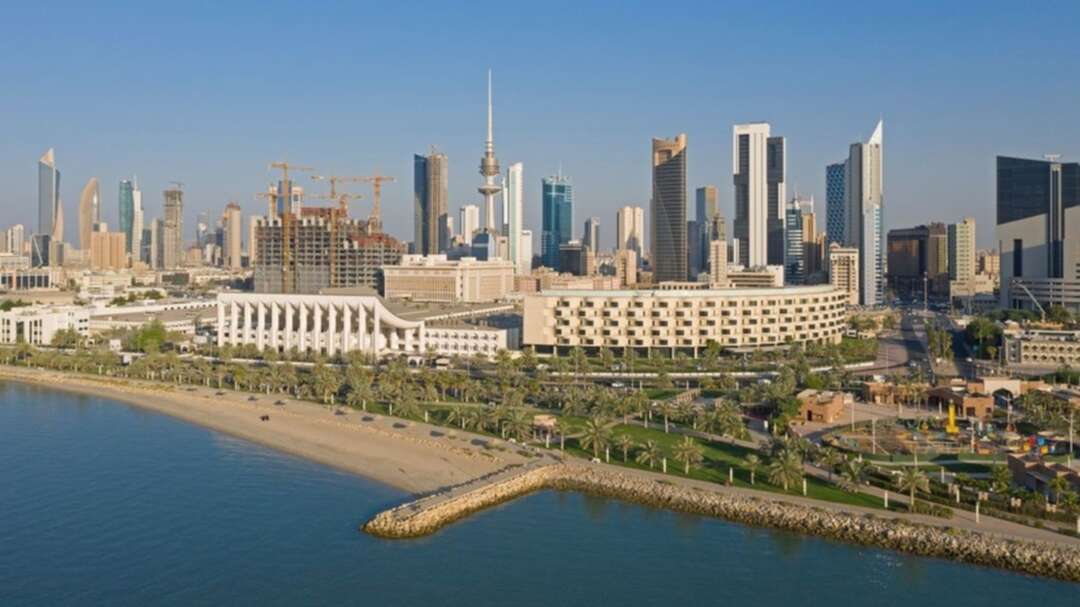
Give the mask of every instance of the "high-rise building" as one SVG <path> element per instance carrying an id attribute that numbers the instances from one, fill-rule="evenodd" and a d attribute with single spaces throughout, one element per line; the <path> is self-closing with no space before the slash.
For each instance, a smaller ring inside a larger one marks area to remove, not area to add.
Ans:
<path id="1" fill-rule="evenodd" d="M 541 254 L 543 266 L 554 269 L 559 269 L 559 247 L 571 240 L 573 219 L 573 189 L 569 178 L 563 175 L 560 171 L 557 175 L 544 178 L 542 182 L 542 217 Z"/>
<path id="2" fill-rule="evenodd" d="M 652 138 L 652 197 L 650 206 L 651 256 L 654 282 L 675 281 L 685 281 L 688 277 L 687 208 L 686 150 L 687 138 L 684 133 L 672 139 Z"/>
<path id="3" fill-rule="evenodd" d="M 84 187 L 80 195 L 79 208 L 79 247 L 84 251 L 88 250 L 90 246 L 91 235 L 96 225 L 100 223 L 100 211 L 99 186 L 97 177 L 92 177 Z"/>
<path id="4" fill-rule="evenodd" d="M 976 228 L 974 218 L 966 217 L 961 222 L 948 225 L 948 267 L 950 281 L 969 281 L 973 279 L 976 273 Z"/>
<path id="5" fill-rule="evenodd" d="M 707 266 L 710 255 L 709 250 L 710 240 L 706 233 L 710 230 L 713 217 L 718 213 L 719 197 L 719 190 L 717 186 L 709 184 L 698 188 L 695 193 L 695 217 L 694 221 L 698 232 L 696 255 L 692 247 L 691 252 L 691 273 L 695 274 L 703 270 Z M 698 262 L 695 267 L 694 260 Z"/>
<path id="6" fill-rule="evenodd" d="M 831 285 L 848 293 L 848 305 L 859 305 L 859 254 L 857 249 L 853 247 L 843 247 L 834 242 L 829 245 L 829 280 Z"/>
<path id="7" fill-rule="evenodd" d="M 708 249 L 708 267 L 710 284 L 717 286 L 726 286 L 727 282 L 728 250 L 728 245 L 726 237 L 726 228 L 723 216 L 718 211 L 713 216 L 705 235 Z"/>
<path id="8" fill-rule="evenodd" d="M 783 233 L 786 168 L 785 150 L 786 144 L 784 137 L 771 137 L 769 123 L 735 124 L 733 131 L 733 169 L 735 192 L 735 210 L 734 235 L 739 241 L 741 262 L 749 267 L 783 264 L 784 248 Z"/>
<path id="9" fill-rule="evenodd" d="M 1052 304 L 1061 305 L 1075 313 L 1080 313 L 1080 162 L 1065 163 L 1052 156 L 1044 160 L 997 157 L 997 201 L 996 234 L 998 243 L 1000 274 L 1000 306 L 1010 308 L 1036 309 L 1031 299 L 1036 299 L 1045 310 Z"/>
<path id="10" fill-rule="evenodd" d="M 505 235 L 508 239 L 509 255 L 509 260 L 514 263 L 518 274 L 527 274 L 529 269 L 527 265 L 521 265 L 521 236 L 523 228 L 523 191 L 524 187 L 523 168 L 523 162 L 511 164 L 507 171 L 504 195 L 506 223 L 506 231 Z"/>
<path id="11" fill-rule="evenodd" d="M 428 156 L 414 155 L 414 243 L 416 254 L 431 255 L 445 252 L 448 245 L 446 238 L 446 220 L 448 216 L 448 160 L 446 155 L 433 150 Z"/>
<path id="12" fill-rule="evenodd" d="M 858 249 L 860 268 L 860 305 L 873 306 L 881 303 L 884 297 L 886 262 L 884 254 L 883 209 L 883 122 L 879 120 L 868 142 L 851 144 L 845 170 L 845 231 L 846 245 Z"/>
<path id="13" fill-rule="evenodd" d="M 183 192 L 178 186 L 164 190 L 164 217 L 161 228 L 161 256 L 159 260 L 161 269 L 174 269 L 180 267 L 184 258 L 183 225 Z"/>
<path id="14" fill-rule="evenodd" d="M 558 270 L 578 276 L 590 276 L 596 273 L 595 255 L 590 247 L 578 240 L 572 240 L 561 245 L 559 251 L 560 258 Z"/>
<path id="15" fill-rule="evenodd" d="M 820 275 L 824 272 L 823 263 L 825 247 L 823 234 L 818 231 L 817 215 L 814 210 L 814 199 L 812 195 L 802 206 L 801 220 L 805 279 L 809 283 L 815 275 Z"/>
<path id="16" fill-rule="evenodd" d="M 38 189 L 38 222 L 32 238 L 33 260 L 35 266 L 50 266 L 50 256 L 53 243 L 63 242 L 63 225 L 62 206 L 59 194 L 60 182 L 60 172 L 56 167 L 54 150 L 50 148 L 39 160 L 38 167 L 39 178 Z"/>
<path id="17" fill-rule="evenodd" d="M 835 242 L 840 243 L 846 242 L 845 232 L 846 226 L 846 207 L 845 162 L 831 164 L 826 166 L 826 236 L 829 243 Z"/>
<path id="18" fill-rule="evenodd" d="M 480 214 L 478 205 L 463 205 L 459 212 L 459 220 L 462 239 L 467 244 L 471 245 L 474 234 L 480 228 Z"/>
<path id="19" fill-rule="evenodd" d="M 696 220 L 687 221 L 686 228 L 686 235 L 688 251 L 688 277 L 691 281 L 696 280 L 706 265 L 706 259 L 702 255 L 702 245 L 704 238 L 703 229 Z"/>
<path id="20" fill-rule="evenodd" d="M 21 224 L 15 224 L 6 230 L 4 237 L 4 252 L 14 255 L 24 255 L 25 227 Z"/>
<path id="21" fill-rule="evenodd" d="M 804 229 L 803 221 L 805 210 L 808 206 L 812 208 L 813 200 L 796 198 L 790 201 L 787 207 L 785 219 L 785 242 L 784 281 L 785 285 L 797 285 L 804 284 L 807 274 L 806 267 Z"/>
<path id="22" fill-rule="evenodd" d="M 257 245 L 256 241 L 257 229 L 257 216 L 254 215 L 249 218 L 248 229 L 247 254 L 249 267 L 254 267 L 257 260 Z"/>
<path id="23" fill-rule="evenodd" d="M 210 225 L 209 212 L 203 211 L 197 215 L 196 228 L 196 246 L 203 247 L 207 244 L 210 237 Z"/>
<path id="24" fill-rule="evenodd" d="M 616 248 L 620 250 L 633 250 L 636 254 L 636 260 L 640 264 L 643 250 L 645 246 L 644 211 L 641 207 L 625 206 L 617 212 L 617 239 Z"/>
<path id="25" fill-rule="evenodd" d="M 502 189 L 496 181 L 500 171 L 499 164 L 494 152 L 493 131 L 493 114 L 492 93 L 491 72 L 489 69 L 488 74 L 487 133 L 484 150 L 480 165 L 479 172 L 483 179 L 478 191 L 484 197 L 485 221 L 485 229 L 492 233 L 500 230 L 502 221 L 496 219 L 495 197 Z"/>
<path id="26" fill-rule="evenodd" d="M 242 267 L 243 248 L 242 244 L 243 232 L 243 220 L 241 208 L 236 202 L 231 202 L 226 205 L 222 218 L 223 234 L 223 265 L 230 269 L 238 269 Z"/>
<path id="27" fill-rule="evenodd" d="M 156 269 L 162 269 L 163 257 L 163 221 L 155 217 L 150 223 L 149 228 L 143 232 L 148 238 L 147 254 L 146 258 L 151 268 Z"/>
<path id="28" fill-rule="evenodd" d="M 87 249 L 90 267 L 95 270 L 118 270 L 127 266 L 127 253 L 125 249 L 126 240 L 124 234 L 120 232 L 93 231 L 90 238 L 90 245 Z"/>
<path id="29" fill-rule="evenodd" d="M 125 235 L 125 250 L 130 254 L 132 263 L 143 261 L 149 262 L 149 258 L 144 256 L 144 212 L 142 204 L 141 192 L 138 187 L 137 180 L 122 180 L 119 185 L 119 231 Z"/>
<path id="30" fill-rule="evenodd" d="M 600 221 L 598 217 L 589 217 L 585 222 L 582 243 L 592 251 L 594 255 L 599 254 L 599 233 Z"/>
<path id="31" fill-rule="evenodd" d="M 530 274 L 531 272 L 533 253 L 533 234 L 531 230 L 521 230 L 519 242 L 518 255 L 516 262 L 519 274 Z"/>

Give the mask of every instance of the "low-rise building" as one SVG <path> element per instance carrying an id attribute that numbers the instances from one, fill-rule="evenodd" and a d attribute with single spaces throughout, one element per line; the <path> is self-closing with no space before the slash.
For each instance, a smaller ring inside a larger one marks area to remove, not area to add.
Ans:
<path id="1" fill-rule="evenodd" d="M 831 243 L 828 252 L 829 280 L 831 285 L 842 290 L 848 294 L 850 305 L 858 305 L 860 285 L 859 280 L 859 250 L 851 247 L 842 247 L 836 243 Z"/>
<path id="2" fill-rule="evenodd" d="M 843 392 L 821 391 L 810 389 L 806 389 L 796 394 L 800 404 L 799 422 L 815 422 L 829 424 L 837 422 L 843 412 L 844 396 Z"/>
<path id="3" fill-rule="evenodd" d="M 1080 490 L 1080 473 L 1063 464 L 1047 461 L 1035 453 L 1025 453 L 1023 454 L 1009 454 L 1008 459 L 1008 466 L 1012 474 L 1014 483 L 1035 492 L 1046 493 L 1050 490 L 1050 484 L 1055 478 L 1062 477 L 1071 485 L 1073 491 Z"/>
<path id="4" fill-rule="evenodd" d="M 1012 365 L 1047 368 L 1066 365 L 1074 367 L 1080 365 L 1080 331 L 1040 329 L 1025 329 L 1018 326 L 1007 326 L 1003 333 L 1002 362 L 1006 365 Z"/>
<path id="5" fill-rule="evenodd" d="M 468 257 L 457 260 L 448 260 L 445 255 L 405 255 L 400 264 L 383 266 L 384 296 L 389 299 L 408 299 L 414 301 L 440 303 L 477 303 L 504 300 L 514 289 L 514 263 L 500 259 L 481 261 Z"/>
<path id="6" fill-rule="evenodd" d="M 630 290 L 549 290 L 526 296 L 524 304 L 524 344 L 534 346 L 541 352 L 552 352 L 575 347 L 632 349 L 643 352 L 654 349 L 683 351 L 693 355 L 712 342 L 729 349 L 753 349 L 785 346 L 802 343 L 839 343 L 845 327 L 847 294 L 829 285 L 762 289 L 669 288 Z M 695 288 L 708 286 L 694 282 Z"/>
<path id="7" fill-rule="evenodd" d="M 56 306 L 36 306 L 16 307 L 6 311 L 0 311 L 0 343 L 11 344 L 24 342 L 34 346 L 50 345 L 58 331 L 73 330 L 81 336 L 87 336 L 89 332 L 89 309 L 80 306 L 58 305 Z"/>
<path id="8" fill-rule="evenodd" d="M 951 404 L 955 407 L 956 416 L 979 419 L 985 421 L 991 421 L 995 405 L 993 395 L 973 391 L 977 384 L 962 384 L 933 387 L 928 393 L 928 402 L 931 407 L 935 405 L 946 407 Z"/>

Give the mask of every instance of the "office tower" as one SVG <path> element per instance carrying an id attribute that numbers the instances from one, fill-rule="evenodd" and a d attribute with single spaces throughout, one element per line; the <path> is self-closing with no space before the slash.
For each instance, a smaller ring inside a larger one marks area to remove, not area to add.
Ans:
<path id="1" fill-rule="evenodd" d="M 533 253 L 533 234 L 531 230 L 521 230 L 520 235 L 518 253 L 516 264 L 519 274 L 530 274 L 531 270 Z"/>
<path id="2" fill-rule="evenodd" d="M 516 272 L 520 274 L 527 274 L 529 269 L 528 265 L 521 265 L 521 238 L 523 222 L 523 191 L 524 187 L 523 170 L 523 163 L 518 162 L 509 166 L 507 173 L 504 194 L 506 225 L 506 237 L 508 238 L 509 260 L 515 264 Z"/>
<path id="3" fill-rule="evenodd" d="M 448 243 L 444 242 L 446 222 L 448 215 L 448 160 L 446 155 L 433 150 L 428 156 L 414 155 L 414 239 L 415 249 L 418 254 L 427 255 L 445 252 Z"/>
<path id="4" fill-rule="evenodd" d="M 884 257 L 883 212 L 883 122 L 879 120 L 868 142 L 851 144 L 845 170 L 845 244 L 859 250 L 860 276 L 860 305 L 873 306 L 882 302 L 884 295 L 886 262 Z"/>
<path id="5" fill-rule="evenodd" d="M 848 296 L 848 305 L 858 305 L 860 293 L 859 284 L 859 251 L 853 247 L 843 247 L 834 242 L 829 245 L 829 280 L 831 285 L 846 292 Z"/>
<path id="6" fill-rule="evenodd" d="M 163 252 L 162 248 L 163 244 L 163 221 L 155 217 L 151 222 L 149 228 L 143 232 L 148 241 L 147 253 L 146 258 L 151 268 L 156 269 L 162 269 Z"/>
<path id="7" fill-rule="evenodd" d="M 709 244 L 710 240 L 705 233 L 709 230 L 713 217 L 718 213 L 719 195 L 718 187 L 712 184 L 697 188 L 695 195 L 695 224 L 698 231 L 697 263 L 696 271 L 700 271 L 707 265 L 709 257 Z M 695 249 L 691 248 L 691 257 L 695 258 Z"/>
<path id="8" fill-rule="evenodd" d="M 230 269 L 240 269 L 242 265 L 242 259 L 243 249 L 242 245 L 243 225 L 242 212 L 240 206 L 234 201 L 226 205 L 222 218 L 223 236 L 223 265 Z"/>
<path id="9" fill-rule="evenodd" d="M 256 241 L 257 227 L 256 216 L 253 215 L 249 217 L 248 228 L 247 254 L 249 267 L 254 267 L 257 260 L 257 245 Z"/>
<path id="10" fill-rule="evenodd" d="M 475 233 L 479 228 L 480 214 L 478 205 L 464 205 L 459 211 L 459 220 L 462 239 L 467 244 L 471 244 Z"/>
<path id="11" fill-rule="evenodd" d="M 85 251 L 89 249 L 90 245 L 91 233 L 95 230 L 95 226 L 100 222 L 100 207 L 98 178 L 92 177 L 84 187 L 80 195 L 79 208 L 79 248 Z"/>
<path id="12" fill-rule="evenodd" d="M 5 252 L 15 255 L 24 255 L 24 250 L 25 228 L 22 224 L 15 224 L 6 230 L 5 235 Z"/>
<path id="13" fill-rule="evenodd" d="M 846 243 L 845 231 L 846 227 L 846 201 L 845 178 L 845 162 L 831 164 L 826 166 L 826 234 L 828 242 Z"/>
<path id="14" fill-rule="evenodd" d="M 814 209 L 815 199 L 811 196 L 803 201 L 801 218 L 804 266 L 804 273 L 807 283 L 811 282 L 811 277 L 824 271 L 822 266 L 824 252 L 823 239 L 817 228 L 817 218 Z"/>
<path id="15" fill-rule="evenodd" d="M 733 131 L 733 178 L 735 189 L 735 210 L 734 235 L 739 241 L 741 261 L 749 267 L 783 264 L 784 247 L 783 233 L 786 168 L 785 149 L 785 138 L 771 136 L 769 123 L 735 124 Z"/>
<path id="16" fill-rule="evenodd" d="M 812 201 L 796 198 L 788 204 L 785 217 L 785 241 L 784 280 L 785 285 L 800 285 L 805 283 L 806 275 L 805 249 L 803 217 L 806 203 L 812 205 Z"/>
<path id="17" fill-rule="evenodd" d="M 703 238 L 703 228 L 699 226 L 699 221 L 687 221 L 686 226 L 686 237 L 688 253 L 688 272 L 690 281 L 696 280 L 700 273 L 702 272 L 706 262 L 701 253 Z"/>
<path id="18" fill-rule="evenodd" d="M 31 238 L 33 266 L 46 266 L 51 265 L 50 253 L 54 242 L 61 242 L 63 235 L 62 207 L 59 195 L 60 171 L 56 168 L 54 150 L 50 148 L 39 160 L 38 207 L 38 219 L 36 228 Z"/>
<path id="19" fill-rule="evenodd" d="M 636 250 L 631 249 L 620 249 L 616 251 L 614 261 L 615 271 L 615 275 L 621 287 L 634 287 L 637 283 L 638 262 Z"/>
<path id="20" fill-rule="evenodd" d="M 572 240 L 559 246 L 560 261 L 558 267 L 559 271 L 569 273 L 578 276 L 590 276 L 596 273 L 595 255 L 590 247 L 578 240 Z"/>
<path id="21" fill-rule="evenodd" d="M 205 246 L 208 242 L 210 237 L 210 225 L 209 212 L 203 211 L 197 215 L 196 230 L 196 243 L 200 248 Z"/>
<path id="22" fill-rule="evenodd" d="M 639 264 L 641 263 L 642 251 L 645 246 L 644 237 L 645 233 L 644 222 L 644 210 L 640 207 L 624 206 L 617 212 L 617 239 L 616 248 L 622 250 L 633 250 L 636 254 L 636 258 Z"/>
<path id="23" fill-rule="evenodd" d="M 948 270 L 950 281 L 967 282 L 973 281 L 976 273 L 976 227 L 974 218 L 968 217 L 959 222 L 948 226 Z"/>
<path id="24" fill-rule="evenodd" d="M 562 175 L 561 170 L 557 175 L 544 178 L 542 182 L 542 218 L 541 253 L 543 266 L 554 269 L 559 269 L 559 246 L 571 240 L 573 215 L 573 189 L 569 178 Z"/>
<path id="25" fill-rule="evenodd" d="M 590 217 L 585 222 L 582 243 L 592 251 L 594 255 L 599 253 L 599 233 L 600 221 L 598 217 Z"/>
<path id="26" fill-rule="evenodd" d="M 717 286 L 727 286 L 728 246 L 726 235 L 726 226 L 723 216 L 716 212 L 713 217 L 705 233 L 708 251 L 708 267 L 710 283 Z"/>
<path id="27" fill-rule="evenodd" d="M 686 148 L 688 139 L 685 134 L 680 134 L 673 139 L 652 138 L 652 197 L 650 205 L 651 259 L 654 281 L 658 283 L 666 281 L 686 281 L 688 276 L 688 248 L 686 228 L 687 218 Z"/>
<path id="28" fill-rule="evenodd" d="M 119 231 L 125 234 L 126 251 L 130 254 L 133 263 L 140 261 L 150 261 L 144 254 L 144 212 L 142 204 L 141 192 L 137 184 L 137 179 L 131 180 L 122 180 L 119 185 Z"/>
<path id="29" fill-rule="evenodd" d="M 497 221 L 495 215 L 495 196 L 503 189 L 495 182 L 500 172 L 498 161 L 494 153 L 493 130 L 493 117 L 491 71 L 489 69 L 488 74 L 487 132 L 487 137 L 485 141 L 484 155 L 481 160 L 479 172 L 483 179 L 478 191 L 484 197 L 485 221 L 485 229 L 494 233 L 501 225 L 503 221 Z"/>
<path id="30" fill-rule="evenodd" d="M 159 263 L 161 268 L 166 269 L 179 268 L 184 258 L 183 227 L 182 217 L 183 213 L 183 193 L 178 186 L 164 190 L 164 218 L 161 224 L 161 238 Z"/>
<path id="31" fill-rule="evenodd" d="M 126 241 L 125 235 L 121 232 L 110 232 L 102 230 L 95 230 L 90 235 L 89 247 L 87 249 L 90 267 L 95 270 L 120 270 L 127 266 L 127 253 L 125 249 Z"/>

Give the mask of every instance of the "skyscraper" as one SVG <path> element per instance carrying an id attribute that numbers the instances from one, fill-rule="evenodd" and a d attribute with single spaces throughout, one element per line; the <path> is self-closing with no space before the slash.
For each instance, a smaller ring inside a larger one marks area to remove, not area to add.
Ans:
<path id="1" fill-rule="evenodd" d="M 448 216 L 448 160 L 446 155 L 433 150 L 428 156 L 414 155 L 414 244 L 416 253 L 423 255 L 439 254 L 447 249 L 446 235 L 446 220 Z"/>
<path id="2" fill-rule="evenodd" d="M 1080 162 L 1064 163 L 1053 157 L 1043 160 L 997 157 L 997 203 L 996 232 L 1000 257 L 1000 303 L 1002 307 L 1034 309 L 1031 298 L 1038 300 L 1045 309 L 1052 302 L 1080 314 Z"/>
<path id="3" fill-rule="evenodd" d="M 707 266 L 709 258 L 709 238 L 706 233 L 711 229 L 712 218 L 718 213 L 719 191 L 717 186 L 709 184 L 698 188 L 695 193 L 695 225 L 698 231 L 698 251 L 691 251 L 691 257 L 699 260 L 698 268 L 691 268 L 698 271 Z"/>
<path id="4" fill-rule="evenodd" d="M 242 257 L 243 249 L 242 245 L 243 229 L 242 210 L 236 202 L 230 202 L 225 208 L 222 218 L 224 240 L 223 245 L 223 264 L 230 269 L 239 269 L 242 265 Z"/>
<path id="5" fill-rule="evenodd" d="M 783 264 L 783 232 L 786 169 L 785 150 L 786 143 L 784 137 L 771 137 L 769 123 L 735 124 L 733 131 L 733 168 L 735 192 L 735 208 L 734 237 L 738 239 L 740 248 L 739 259 L 748 267 Z"/>
<path id="6" fill-rule="evenodd" d="M 491 73 L 489 69 L 488 74 L 487 132 L 487 137 L 485 141 L 484 155 L 481 160 L 479 172 L 483 179 L 478 191 L 484 197 L 485 221 L 485 228 L 490 232 L 496 232 L 501 226 L 502 222 L 496 220 L 495 203 L 495 196 L 503 189 L 495 182 L 500 170 L 498 162 L 494 152 L 493 131 L 493 114 Z"/>
<path id="7" fill-rule="evenodd" d="M 686 155 L 687 138 L 685 134 L 680 134 L 673 139 L 652 138 L 652 197 L 650 205 L 651 257 L 654 281 L 686 281 L 688 276 L 687 209 Z"/>
<path id="8" fill-rule="evenodd" d="M 84 251 L 89 250 L 91 242 L 91 235 L 100 221 L 99 183 L 97 177 L 92 177 L 84 187 L 80 195 L 79 208 L 79 248 Z"/>
<path id="9" fill-rule="evenodd" d="M 644 210 L 640 207 L 624 206 L 617 212 L 617 239 L 616 248 L 622 250 L 633 250 L 636 254 L 636 259 L 639 264 L 645 244 L 644 239 L 645 234 L 644 223 Z"/>
<path id="10" fill-rule="evenodd" d="M 182 264 L 184 250 L 183 241 L 183 193 L 179 186 L 164 190 L 164 219 L 161 223 L 161 248 L 159 261 L 163 269 L 176 269 Z"/>
<path id="11" fill-rule="evenodd" d="M 52 243 L 61 243 L 63 236 L 63 223 L 62 208 L 59 194 L 60 180 L 60 172 L 56 167 L 54 150 L 50 148 L 39 160 L 38 209 L 38 222 L 31 240 L 33 264 L 37 266 L 50 266 Z"/>
<path id="12" fill-rule="evenodd" d="M 573 189 L 569 178 L 560 172 L 556 175 L 544 178 L 542 182 L 542 218 L 541 253 L 543 266 L 554 269 L 559 269 L 559 247 L 571 240 L 573 217 Z"/>
<path id="13" fill-rule="evenodd" d="M 826 166 L 826 235 L 828 242 L 846 243 L 845 233 L 846 223 L 845 163 L 841 162 L 832 164 Z"/>
<path id="14" fill-rule="evenodd" d="M 976 227 L 974 218 L 966 217 L 961 222 L 948 225 L 948 269 L 950 281 L 963 282 L 973 281 L 976 273 L 975 261 L 976 257 Z"/>
<path id="15" fill-rule="evenodd" d="M 519 245 L 518 256 L 516 263 L 519 273 L 523 274 L 527 274 L 531 273 L 533 253 L 533 235 L 532 230 L 521 230 Z"/>
<path id="16" fill-rule="evenodd" d="M 784 271 L 784 285 L 800 285 L 805 283 L 806 273 L 806 263 L 803 220 L 805 211 L 808 204 L 812 209 L 812 200 L 801 199 L 796 196 L 787 206 L 785 221 L 785 248 Z"/>
<path id="17" fill-rule="evenodd" d="M 529 267 L 521 265 L 521 237 L 523 226 L 523 191 L 524 187 L 523 170 L 523 163 L 519 162 L 513 164 L 508 168 L 504 193 L 505 214 L 507 222 L 505 235 L 508 239 L 509 258 L 515 265 L 517 273 L 522 274 L 528 273 Z"/>
<path id="18" fill-rule="evenodd" d="M 585 222 L 582 243 L 591 250 L 594 255 L 599 252 L 599 233 L 600 221 L 598 217 L 589 217 Z"/>
<path id="19" fill-rule="evenodd" d="M 845 170 L 845 231 L 846 245 L 859 250 L 860 304 L 864 306 L 875 306 L 883 300 L 885 283 L 884 279 L 886 267 L 884 254 L 883 213 L 883 122 L 879 120 L 868 142 L 851 144 Z"/>
<path id="20" fill-rule="evenodd" d="M 465 243 L 471 245 L 474 233 L 480 228 L 480 211 L 478 205 L 463 205 L 459 211 L 459 219 L 461 235 Z"/>

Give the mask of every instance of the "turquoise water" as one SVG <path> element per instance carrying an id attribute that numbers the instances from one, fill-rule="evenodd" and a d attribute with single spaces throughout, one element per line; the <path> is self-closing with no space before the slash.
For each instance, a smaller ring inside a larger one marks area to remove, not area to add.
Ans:
<path id="1" fill-rule="evenodd" d="M 13 384 L 0 384 L 0 606 L 29 605 L 640 605 L 667 604 L 842 605 L 853 600 L 868 605 L 1006 605 L 1035 600 L 1048 605 L 1077 605 L 1080 586 L 947 562 L 900 555 L 645 508 L 616 501 L 552 492 L 537 494 L 462 521 L 427 539 L 401 542 L 378 541 L 356 530 L 374 512 L 406 498 L 397 490 L 168 418 L 110 401 Z"/>

